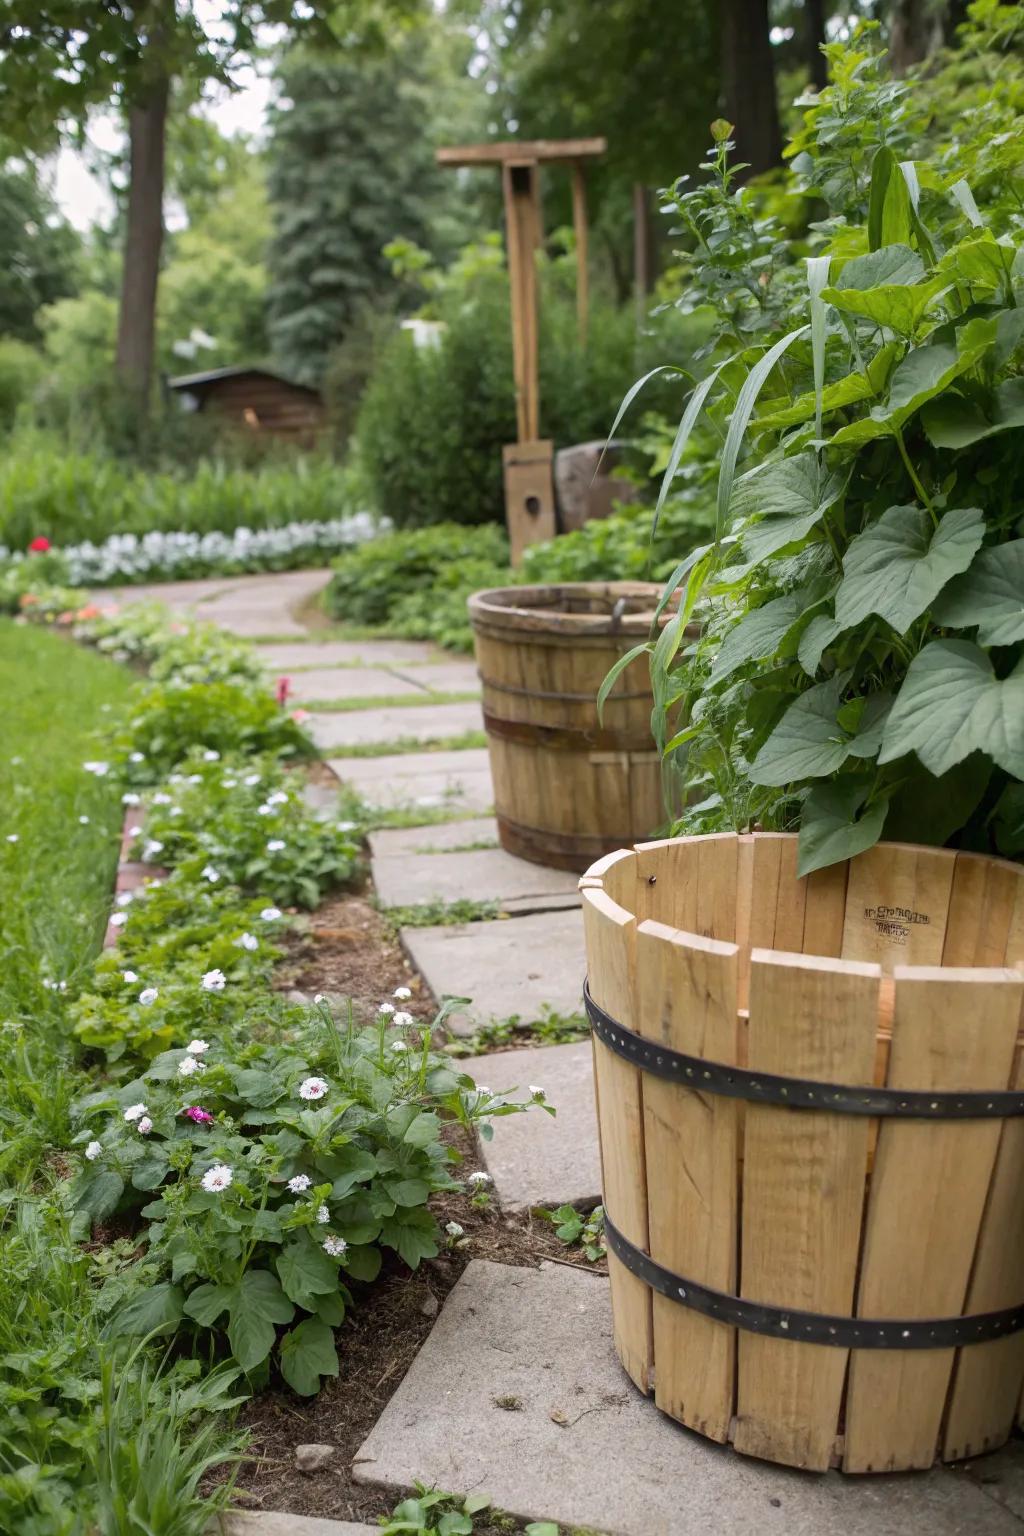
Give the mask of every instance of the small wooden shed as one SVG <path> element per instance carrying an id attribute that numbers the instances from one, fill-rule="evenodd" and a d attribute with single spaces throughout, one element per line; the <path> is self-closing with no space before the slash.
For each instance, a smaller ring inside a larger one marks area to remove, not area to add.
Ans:
<path id="1" fill-rule="evenodd" d="M 244 429 L 268 433 L 301 446 L 313 446 L 326 420 L 320 392 L 262 367 L 229 366 L 171 378 L 167 387 L 179 397 L 186 410 L 216 413 Z"/>

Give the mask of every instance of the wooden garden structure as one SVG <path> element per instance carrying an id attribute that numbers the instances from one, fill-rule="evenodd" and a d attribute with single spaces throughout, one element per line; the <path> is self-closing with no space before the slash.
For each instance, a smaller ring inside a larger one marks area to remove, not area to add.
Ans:
<path id="1" fill-rule="evenodd" d="M 217 416 L 243 430 L 265 433 L 307 448 L 314 447 L 325 425 L 325 411 L 319 391 L 261 367 L 244 365 L 223 367 L 171 378 L 166 387 L 194 412 Z"/>
<path id="2" fill-rule="evenodd" d="M 616 1346 L 627 1373 L 668 1415 L 740 1452 L 806 1468 L 870 1472 L 921 1468 L 995 1449 L 1012 1431 L 1024 1378 L 1024 1091 L 1020 1033 L 1024 982 L 1024 867 L 966 852 L 889 843 L 798 880 L 795 836 L 754 833 L 665 840 L 618 851 L 593 866 L 581 881 Z"/>
<path id="3" fill-rule="evenodd" d="M 539 320 L 535 257 L 543 238 L 540 181 L 541 165 L 570 164 L 573 178 L 573 216 L 577 264 L 577 313 L 581 341 L 586 337 L 588 313 L 588 233 L 586 199 L 585 162 L 604 153 L 608 142 L 602 137 L 573 140 L 505 141 L 438 149 L 437 164 L 450 168 L 494 166 L 501 171 L 505 213 L 517 420 L 517 442 L 504 448 L 506 512 L 513 566 L 518 564 L 526 544 L 552 537 L 557 532 L 552 473 L 553 443 L 540 437 L 539 360 Z"/>

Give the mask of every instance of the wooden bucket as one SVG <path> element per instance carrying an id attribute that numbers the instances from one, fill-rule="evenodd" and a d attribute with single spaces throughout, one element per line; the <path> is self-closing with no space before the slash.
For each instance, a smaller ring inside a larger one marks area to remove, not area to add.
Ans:
<path id="1" fill-rule="evenodd" d="M 595 700 L 602 681 L 618 658 L 649 635 L 661 589 L 653 583 L 613 582 L 512 587 L 479 592 L 469 599 L 493 781 L 495 806 L 502 847 L 521 857 L 551 867 L 582 871 L 600 855 L 651 834 L 666 821 L 661 788 L 661 764 L 650 730 L 652 700 L 647 657 L 641 656 L 620 676 L 599 720 Z"/>
<path id="2" fill-rule="evenodd" d="M 795 836 L 729 834 L 642 844 L 598 861 L 581 881 L 616 1346 L 626 1371 L 666 1414 L 744 1453 L 808 1469 L 862 1472 L 920 1468 L 996 1449 L 1011 1433 L 1024 1376 L 1024 1095 L 1019 1029 L 1024 991 L 1024 868 L 980 855 L 889 843 L 798 881 Z"/>

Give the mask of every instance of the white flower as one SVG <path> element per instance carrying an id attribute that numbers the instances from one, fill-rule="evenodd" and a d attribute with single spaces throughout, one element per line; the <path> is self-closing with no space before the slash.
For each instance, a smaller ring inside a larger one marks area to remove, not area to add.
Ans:
<path id="1" fill-rule="evenodd" d="M 84 1154 L 87 1160 L 92 1161 L 96 1160 L 100 1155 L 102 1151 L 102 1143 L 98 1140 L 93 1139 L 89 1142 L 85 1149 Z"/>
<path id="2" fill-rule="evenodd" d="M 118 911 L 111 914 L 108 921 L 110 926 L 119 927 L 127 923 L 128 919 L 128 914 L 123 911 Z"/>
<path id="3" fill-rule="evenodd" d="M 399 1011 L 394 1014 L 392 1021 L 393 1025 L 404 1028 L 413 1025 L 415 1021 L 413 1016 L 407 1012 Z"/>
<path id="4" fill-rule="evenodd" d="M 90 817 L 84 814 L 79 816 L 78 820 L 80 825 L 86 825 L 90 824 Z"/>
<path id="5" fill-rule="evenodd" d="M 492 1182 L 491 1176 L 482 1171 L 476 1171 L 468 1176 L 468 1183 L 477 1187 L 482 1187 Z"/>
<path id="6" fill-rule="evenodd" d="M 244 777 L 243 782 L 247 787 L 253 787 L 259 784 L 261 780 L 261 776 L 257 773 L 253 773 Z"/>
<path id="7" fill-rule="evenodd" d="M 185 782 L 191 784 L 202 784 L 202 776 L 199 774 L 194 774 L 186 777 Z"/>
<path id="8" fill-rule="evenodd" d="M 116 902 L 119 907 L 126 907 L 130 905 L 134 899 L 134 894 L 130 891 L 121 891 L 116 898 Z"/>
<path id="9" fill-rule="evenodd" d="M 330 1256 L 340 1258 L 347 1251 L 348 1243 L 343 1239 L 333 1235 L 329 1235 L 323 1240 L 322 1247 Z"/>
<path id="10" fill-rule="evenodd" d="M 226 977 L 220 969 L 213 969 L 203 975 L 201 983 L 202 989 L 209 992 L 222 992 L 226 985 Z"/>
<path id="11" fill-rule="evenodd" d="M 486 1085 L 476 1084 L 476 1091 L 479 1096 L 485 1096 L 489 1097 L 491 1094 L 491 1090 Z"/>
<path id="12" fill-rule="evenodd" d="M 222 1164 L 217 1164 L 208 1169 L 201 1178 L 201 1187 L 208 1192 L 220 1192 L 226 1189 L 232 1183 L 233 1175 L 231 1168 Z"/>
<path id="13" fill-rule="evenodd" d="M 292 1192 L 297 1194 L 303 1192 L 309 1188 L 312 1182 L 310 1176 L 303 1174 L 299 1174 L 291 1178 L 288 1182 L 288 1189 Z"/>
<path id="14" fill-rule="evenodd" d="M 121 973 L 123 981 L 128 984 L 137 982 L 139 976 L 133 970 L 126 970 Z"/>
<path id="15" fill-rule="evenodd" d="M 301 1098 L 308 1101 L 320 1100 L 328 1091 L 328 1084 L 323 1078 L 312 1076 L 305 1079 L 301 1084 L 298 1091 Z"/>
<path id="16" fill-rule="evenodd" d="M 330 1219 L 330 1212 L 329 1207 L 325 1204 L 321 1204 L 318 1208 L 316 1215 L 316 1220 L 318 1224 L 326 1224 Z"/>
<path id="17" fill-rule="evenodd" d="M 535 1085 L 530 1085 L 528 1090 L 533 1098 L 539 1100 L 545 1098 L 545 1091 L 542 1087 Z"/>
<path id="18" fill-rule="evenodd" d="M 273 808 L 268 804 L 262 804 L 257 809 L 257 814 L 264 816 L 273 814 Z"/>
<path id="19" fill-rule="evenodd" d="M 197 1056 L 204 1054 L 209 1048 L 209 1042 L 198 1038 L 190 1041 L 187 1049 L 190 1054 Z"/>
<path id="20" fill-rule="evenodd" d="M 127 836 L 134 839 L 142 834 L 143 829 L 141 825 L 133 825 L 127 829 Z"/>
<path id="21" fill-rule="evenodd" d="M 188 1077 L 203 1069 L 203 1064 L 195 1057 L 191 1055 L 186 1055 L 179 1063 L 177 1070 L 178 1074 L 184 1077 Z"/>
<path id="22" fill-rule="evenodd" d="M 458 1238 L 464 1236 L 464 1228 L 458 1223 L 454 1221 L 448 1221 L 445 1226 L 446 1233 L 453 1238 Z"/>
<path id="23" fill-rule="evenodd" d="M 408 1048 L 404 1041 L 397 1040 L 392 1042 L 390 1047 L 393 1052 L 400 1053 L 407 1051 Z"/>
<path id="24" fill-rule="evenodd" d="M 412 992 L 410 988 L 405 986 L 401 986 L 396 988 L 393 994 L 393 998 L 400 1000 L 407 1000 L 412 997 Z"/>
<path id="25" fill-rule="evenodd" d="M 154 1003 L 158 996 L 158 989 L 154 987 L 150 987 L 144 989 L 139 995 L 138 1002 L 144 1006 L 148 1006 Z"/>
<path id="26" fill-rule="evenodd" d="M 327 998 L 325 994 L 321 993 L 314 994 L 314 1004 L 319 1005 L 327 1004 Z"/>
<path id="27" fill-rule="evenodd" d="M 216 762 L 220 760 L 220 753 L 213 749 L 208 749 L 203 752 L 203 761 L 210 763 Z"/>
<path id="28" fill-rule="evenodd" d="M 266 850 L 272 853 L 284 850 L 286 846 L 285 840 L 277 838 L 271 838 L 266 845 Z"/>
<path id="29" fill-rule="evenodd" d="M 337 830 L 344 832 L 348 832 L 356 829 L 357 823 L 350 821 L 341 821 L 337 823 Z"/>
<path id="30" fill-rule="evenodd" d="M 144 1116 L 138 1120 L 136 1128 L 139 1134 L 145 1136 L 149 1135 L 153 1128 L 153 1122 L 150 1117 Z"/>
<path id="31" fill-rule="evenodd" d="M 288 795 L 282 791 L 277 791 L 267 797 L 267 804 L 272 807 L 288 803 Z"/>
<path id="32" fill-rule="evenodd" d="M 237 786 L 237 779 L 225 777 L 222 781 L 222 787 L 226 789 L 231 789 Z"/>
<path id="33" fill-rule="evenodd" d="M 143 753 L 139 751 L 133 751 L 129 753 L 128 761 L 135 764 L 141 763 L 146 759 Z"/>
<path id="34" fill-rule="evenodd" d="M 393 1004 L 389 1002 L 384 1002 L 379 1005 L 378 1012 L 379 1014 L 388 1015 L 394 1014 L 396 1010 Z"/>
<path id="35" fill-rule="evenodd" d="M 109 764 L 105 761 L 88 761 L 83 763 L 83 769 L 97 777 L 104 777 L 109 771 Z"/>
<path id="36" fill-rule="evenodd" d="M 247 951 L 254 952 L 259 949 L 259 942 L 258 938 L 250 933 L 245 932 L 234 941 L 235 947 L 241 947 Z"/>
<path id="37" fill-rule="evenodd" d="M 162 806 L 171 804 L 171 796 L 163 792 L 159 792 L 152 796 L 152 804 Z"/>
<path id="38" fill-rule="evenodd" d="M 154 839 L 148 839 L 144 845 L 142 853 L 143 862 L 152 862 L 159 853 L 163 851 L 164 845 L 161 841 Z"/>
<path id="39" fill-rule="evenodd" d="M 214 866 L 207 864 L 201 872 L 201 876 L 209 882 L 214 883 L 218 882 L 220 878 L 220 873 Z"/>
<path id="40" fill-rule="evenodd" d="M 121 803 L 127 807 L 137 807 L 141 802 L 141 796 L 133 792 L 127 792 L 121 795 Z"/>
<path id="41" fill-rule="evenodd" d="M 19 840 L 19 835 L 15 833 L 7 834 L 6 841 L 11 844 L 16 844 Z"/>
<path id="42" fill-rule="evenodd" d="M 268 922 L 272 922 L 281 918 L 282 914 L 280 910 L 273 906 L 269 906 L 261 910 L 260 915 L 261 920 Z"/>
<path id="43" fill-rule="evenodd" d="M 123 1113 L 123 1120 L 128 1123 L 133 1123 L 141 1119 L 146 1114 L 147 1108 L 145 1102 L 140 1102 L 126 1108 Z"/>

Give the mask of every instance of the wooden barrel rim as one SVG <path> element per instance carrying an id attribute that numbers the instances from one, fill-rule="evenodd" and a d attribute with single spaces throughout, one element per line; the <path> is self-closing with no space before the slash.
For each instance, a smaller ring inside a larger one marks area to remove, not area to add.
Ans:
<path id="1" fill-rule="evenodd" d="M 536 635 L 571 634 L 582 639 L 592 636 L 641 638 L 651 631 L 662 589 L 657 584 L 624 581 L 567 583 L 491 589 L 471 595 L 468 606 L 473 627 L 485 633 L 498 629 L 504 633 L 514 632 L 525 641 Z M 575 602 L 597 605 L 598 611 L 571 607 Z M 618 617 L 614 617 L 614 608 L 623 601 L 625 608 Z M 664 619 L 671 617 L 671 610 L 665 610 Z"/>

